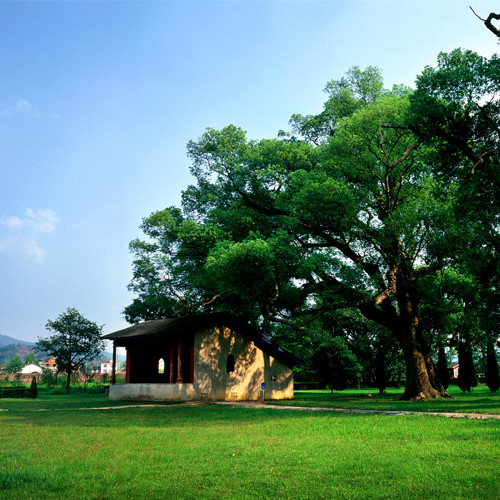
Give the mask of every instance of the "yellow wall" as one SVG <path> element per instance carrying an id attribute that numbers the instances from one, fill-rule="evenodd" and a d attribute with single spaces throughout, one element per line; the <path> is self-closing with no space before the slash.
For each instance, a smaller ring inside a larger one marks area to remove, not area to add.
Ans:
<path id="1" fill-rule="evenodd" d="M 271 399 L 278 399 L 293 398 L 293 371 L 281 362 L 273 358 L 255 346 L 253 342 L 233 333 L 230 329 L 221 327 L 199 332 L 195 335 L 194 343 L 195 351 L 194 388 L 201 398 L 212 400 L 258 400 L 261 389 L 261 385 L 264 381 L 266 385 L 265 397 Z M 231 354 L 235 359 L 235 368 L 234 372 L 227 373 L 227 358 Z"/>

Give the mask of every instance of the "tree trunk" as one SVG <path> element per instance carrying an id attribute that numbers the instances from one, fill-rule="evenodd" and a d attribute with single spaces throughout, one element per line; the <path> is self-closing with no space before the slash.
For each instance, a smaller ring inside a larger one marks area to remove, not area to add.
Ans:
<path id="1" fill-rule="evenodd" d="M 405 390 L 402 399 L 409 400 L 418 400 L 438 398 L 442 397 L 446 394 L 434 385 L 432 381 L 433 377 L 423 354 L 420 346 L 413 340 L 411 332 L 404 332 L 406 339 L 403 349 L 406 366 L 406 381 Z"/>
<path id="2" fill-rule="evenodd" d="M 448 396 L 440 383 L 431 358 L 429 348 L 425 341 L 419 319 L 419 293 L 415 282 L 410 271 L 409 278 L 395 267 L 391 272 L 396 280 L 393 297 L 396 298 L 398 307 L 393 303 L 392 298 L 388 296 L 377 305 L 373 303 L 364 303 L 360 305 L 360 312 L 366 317 L 389 329 L 399 343 L 403 351 L 406 369 L 406 380 L 405 391 L 401 399 L 410 400 L 416 400 L 437 398 Z"/>
<path id="3" fill-rule="evenodd" d="M 71 370 L 68 370 L 67 373 L 66 389 L 66 393 L 69 394 L 70 390 L 70 384 L 71 374 Z"/>
<path id="4" fill-rule="evenodd" d="M 414 280 L 410 281 L 400 274 L 397 279 L 397 298 L 401 321 L 400 341 L 406 363 L 406 386 L 402 399 L 409 400 L 418 400 L 438 398 L 445 396 L 445 392 L 438 379 L 428 347 L 423 336 L 422 329 L 419 323 L 418 310 L 419 297 Z"/>

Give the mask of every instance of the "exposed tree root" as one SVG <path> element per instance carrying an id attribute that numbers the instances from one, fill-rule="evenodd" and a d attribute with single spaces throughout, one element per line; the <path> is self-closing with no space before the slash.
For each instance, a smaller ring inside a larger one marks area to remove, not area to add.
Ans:
<path id="1" fill-rule="evenodd" d="M 454 396 L 445 391 L 444 393 L 439 393 L 437 390 L 435 395 L 434 393 L 427 395 L 422 392 L 420 392 L 417 396 L 408 398 L 408 397 L 403 396 L 399 399 L 403 401 L 408 401 L 412 402 L 417 401 L 425 401 L 433 399 L 438 399 L 445 398 L 456 399 Z"/>

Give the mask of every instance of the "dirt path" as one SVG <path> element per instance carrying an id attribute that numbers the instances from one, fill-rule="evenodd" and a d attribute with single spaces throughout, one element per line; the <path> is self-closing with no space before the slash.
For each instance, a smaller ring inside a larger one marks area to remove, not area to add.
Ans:
<path id="1" fill-rule="evenodd" d="M 296 411 L 324 412 L 348 414 L 356 414 L 375 415 L 379 414 L 386 415 L 420 415 L 424 416 L 428 415 L 445 417 L 450 418 L 463 418 L 480 420 L 493 419 L 500 420 L 500 415 L 473 413 L 433 412 L 400 411 L 382 410 L 371 410 L 340 408 L 308 407 L 290 406 L 248 402 L 226 401 L 211 402 L 201 401 L 194 401 L 192 402 L 183 402 L 171 405 L 150 403 L 138 404 L 132 404 L 117 406 L 96 407 L 84 408 L 71 408 L 74 410 L 84 411 L 85 410 L 115 410 L 135 408 L 144 408 L 161 407 L 170 408 L 174 406 L 191 406 L 211 404 L 230 406 L 249 407 L 266 409 Z M 51 411 L 67 411 L 67 408 L 56 408 L 52 409 L 33 409 L 29 410 L 23 409 L 23 411 L 34 411 L 38 412 Z M 0 409 L 0 412 L 4 411 L 7 412 L 12 410 L 6 409 Z"/>

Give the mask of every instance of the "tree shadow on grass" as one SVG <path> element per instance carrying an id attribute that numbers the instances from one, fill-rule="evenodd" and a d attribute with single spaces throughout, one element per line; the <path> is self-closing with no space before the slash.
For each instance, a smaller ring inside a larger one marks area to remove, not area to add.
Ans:
<path id="1" fill-rule="evenodd" d="M 330 393 L 326 391 L 307 394 L 306 392 L 299 393 L 294 400 L 275 403 L 296 406 L 330 408 L 343 408 L 371 410 L 390 411 L 437 412 L 481 413 L 500 414 L 500 394 L 491 393 L 483 388 L 469 394 L 454 390 L 453 394 L 456 399 L 447 398 L 422 401 L 400 401 L 400 393 L 384 394 L 370 393 L 368 389 L 364 392 Z"/>

